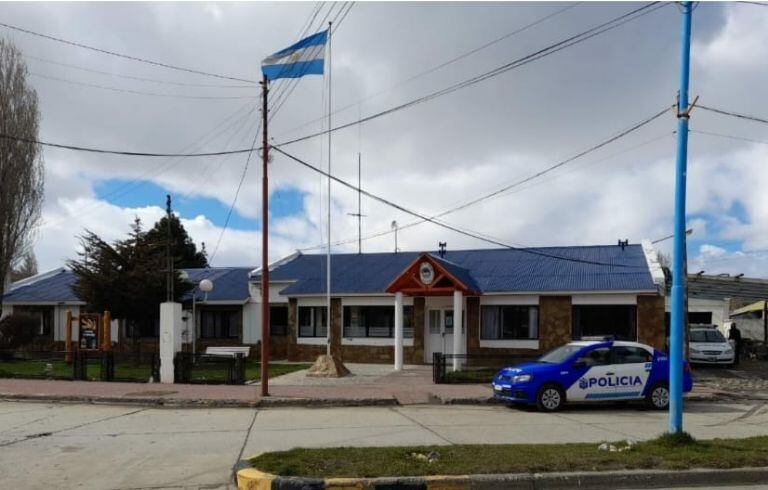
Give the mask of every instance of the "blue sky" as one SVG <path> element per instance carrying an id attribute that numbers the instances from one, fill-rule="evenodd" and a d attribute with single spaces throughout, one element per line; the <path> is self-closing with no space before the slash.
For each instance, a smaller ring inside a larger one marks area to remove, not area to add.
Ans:
<path id="1" fill-rule="evenodd" d="M 153 182 L 145 181 L 129 193 L 122 192 L 128 181 L 120 179 L 109 179 L 95 183 L 94 188 L 97 198 L 121 207 L 142 207 L 152 205 L 164 207 L 166 194 L 171 194 L 173 201 L 173 209 L 185 218 L 193 218 L 199 215 L 204 215 L 217 226 L 223 226 L 225 222 L 230 205 L 223 203 L 217 199 L 205 197 L 193 197 L 176 194 Z M 275 190 L 271 197 L 270 207 L 272 219 L 278 219 L 294 215 L 299 215 L 303 210 L 303 193 L 293 188 L 284 188 Z M 232 229 L 251 230 L 260 230 L 260 218 L 254 219 L 243 216 L 235 209 L 232 213 L 228 226 Z"/>

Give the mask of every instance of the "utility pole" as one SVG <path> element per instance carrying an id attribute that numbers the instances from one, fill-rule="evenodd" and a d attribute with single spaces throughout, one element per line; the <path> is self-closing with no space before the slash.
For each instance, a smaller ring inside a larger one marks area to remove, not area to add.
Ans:
<path id="1" fill-rule="evenodd" d="M 261 291 L 262 295 L 261 302 L 261 327 L 262 331 L 261 352 L 261 371 L 260 376 L 261 396 L 269 396 L 268 382 L 270 318 L 269 301 L 269 275 L 268 252 L 268 163 L 269 155 L 268 132 L 268 107 L 267 98 L 269 89 L 267 76 L 265 74 L 261 83 L 262 87 L 262 129 L 263 133 L 262 152 L 262 254 L 261 281 Z"/>
<path id="2" fill-rule="evenodd" d="M 682 411 L 683 397 L 683 344 L 685 317 L 685 282 L 686 236 L 685 229 L 686 207 L 686 182 L 688 139 L 688 126 L 691 108 L 688 103 L 688 98 L 690 63 L 690 46 L 692 15 L 692 1 L 681 2 L 682 10 L 681 29 L 680 86 L 677 107 L 678 128 L 677 133 L 677 147 L 675 193 L 673 264 L 673 282 L 671 290 L 671 321 L 669 363 L 670 368 L 669 385 L 670 392 L 668 429 L 670 433 L 679 433 L 683 431 Z"/>
<path id="3" fill-rule="evenodd" d="M 166 290 L 167 295 L 166 302 L 172 302 L 174 297 L 173 262 L 171 252 L 171 242 L 172 238 L 171 227 L 171 218 L 172 214 L 171 203 L 171 198 L 170 194 L 167 194 L 166 199 L 167 236 L 166 239 Z"/>
<path id="4" fill-rule="evenodd" d="M 361 215 L 361 154 L 362 153 L 358 152 L 358 208 L 357 213 L 346 213 L 350 216 L 357 217 L 358 221 L 358 254 L 362 254 L 361 245 L 361 220 L 365 215 Z"/>

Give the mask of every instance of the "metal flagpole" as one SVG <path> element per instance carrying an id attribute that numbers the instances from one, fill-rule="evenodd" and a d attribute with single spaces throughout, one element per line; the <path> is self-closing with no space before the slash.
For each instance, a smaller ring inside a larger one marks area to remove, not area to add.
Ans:
<path id="1" fill-rule="evenodd" d="M 332 122 L 331 103 L 331 83 L 332 79 L 331 72 L 331 34 L 332 23 L 329 21 L 327 42 L 328 48 L 328 122 L 328 190 L 327 203 L 328 207 L 327 212 L 327 238 L 328 242 L 327 246 L 326 269 L 326 294 L 327 298 L 326 323 L 326 330 L 327 344 L 326 355 L 331 356 L 331 176 L 331 120 Z"/>
<path id="2" fill-rule="evenodd" d="M 269 396 L 268 381 L 269 351 L 269 280 L 268 247 L 268 160 L 269 156 L 268 133 L 268 121 L 267 98 L 269 89 L 267 76 L 264 74 L 262 82 L 262 123 L 263 127 L 262 158 L 263 173 L 262 184 L 262 262 L 261 279 L 262 301 L 261 322 L 262 335 L 261 350 L 261 371 L 260 375 L 261 396 Z"/>
<path id="3" fill-rule="evenodd" d="M 671 319 L 669 363 L 670 369 L 669 383 L 670 395 L 668 428 L 670 433 L 682 433 L 683 375 L 683 330 L 684 322 L 685 272 L 684 261 L 686 257 L 685 218 L 688 132 L 689 113 L 688 96 L 690 60 L 690 46 L 692 14 L 692 1 L 682 2 L 680 86 L 677 109 L 678 126 L 677 133 L 677 148 L 675 197 L 673 264 L 673 282 L 671 290 Z"/>

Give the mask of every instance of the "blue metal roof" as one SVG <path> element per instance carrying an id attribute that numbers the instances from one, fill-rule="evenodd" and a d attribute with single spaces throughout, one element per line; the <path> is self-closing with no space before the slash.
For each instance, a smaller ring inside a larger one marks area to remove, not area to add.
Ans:
<path id="1" fill-rule="evenodd" d="M 75 281 L 75 275 L 70 271 L 62 268 L 57 270 L 42 274 L 39 278 L 33 277 L 20 281 L 11 285 L 10 290 L 3 295 L 3 302 L 24 303 L 57 303 L 61 302 L 76 303 L 83 302 L 74 293 L 71 287 Z"/>
<path id="2" fill-rule="evenodd" d="M 641 245 L 629 245 L 623 248 L 617 245 L 605 246 L 581 246 L 516 249 L 492 249 L 447 251 L 444 257 L 432 255 L 468 286 L 473 285 L 481 293 L 500 292 L 611 291 L 652 291 L 656 289 Z M 332 294 L 381 294 L 400 273 L 421 254 L 414 252 L 395 253 L 349 254 L 336 254 L 332 256 Z M 270 272 L 270 281 L 296 281 L 281 292 L 283 296 L 325 294 L 325 277 L 326 255 L 300 255 Z"/>
<path id="3" fill-rule="evenodd" d="M 39 303 L 82 302 L 71 289 L 75 281 L 75 275 L 69 270 L 62 269 L 39 275 L 39 279 L 31 278 L 12 285 L 10 290 L 3 296 L 3 302 L 16 303 Z M 224 267 L 220 268 L 194 269 L 183 269 L 188 275 L 188 281 L 196 284 L 206 278 L 213 282 L 214 287 L 207 297 L 207 301 L 244 301 L 250 297 L 248 277 L 252 268 L 244 267 Z M 182 300 L 191 301 L 193 292 L 189 292 Z M 197 294 L 198 299 L 202 299 L 204 295 L 198 289 Z"/>

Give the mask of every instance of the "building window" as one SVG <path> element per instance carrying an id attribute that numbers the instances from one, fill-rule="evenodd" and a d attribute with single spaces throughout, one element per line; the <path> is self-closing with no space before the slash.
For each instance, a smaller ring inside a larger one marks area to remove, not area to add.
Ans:
<path id="1" fill-rule="evenodd" d="M 539 334 L 538 321 L 538 306 L 523 306 L 516 305 L 512 306 L 481 306 L 481 340 L 515 340 L 538 339 Z"/>
<path id="2" fill-rule="evenodd" d="M 288 316 L 288 306 L 270 306 L 270 336 L 284 336 L 287 334 Z"/>
<path id="3" fill-rule="evenodd" d="M 14 313 L 17 314 L 33 318 L 38 323 L 38 327 L 35 332 L 36 336 L 50 337 L 52 333 L 53 328 L 54 307 L 14 307 Z"/>
<path id="4" fill-rule="evenodd" d="M 298 337 L 318 337 L 323 338 L 327 337 L 327 307 L 314 306 L 298 307 L 299 326 L 298 333 Z"/>
<path id="5" fill-rule="evenodd" d="M 393 306 L 345 306 L 343 311 L 344 319 L 344 329 L 343 336 L 347 338 L 394 338 L 394 324 L 395 310 Z M 413 338 L 413 306 L 403 306 L 403 338 Z"/>
<path id="6" fill-rule="evenodd" d="M 612 337 L 617 340 L 637 340 L 636 317 L 636 305 L 575 305 L 573 309 L 573 339 L 580 339 L 586 337 Z"/>
<path id="7" fill-rule="evenodd" d="M 240 310 L 209 310 L 207 309 L 200 312 L 200 332 L 201 338 L 212 339 L 230 339 L 239 337 L 241 324 L 240 323 L 242 316 Z"/>

